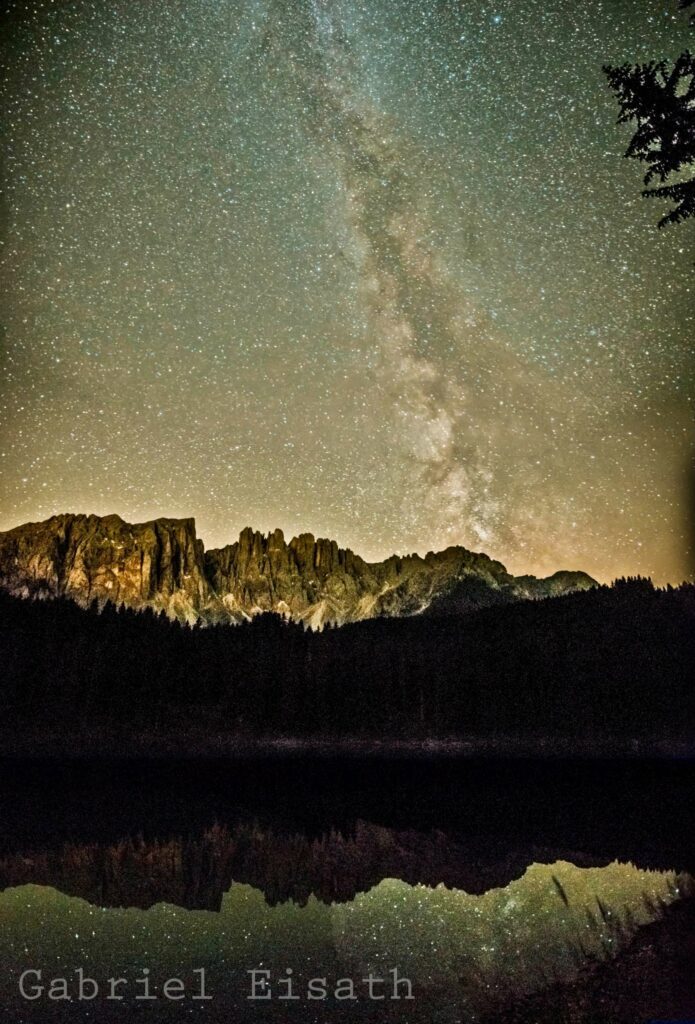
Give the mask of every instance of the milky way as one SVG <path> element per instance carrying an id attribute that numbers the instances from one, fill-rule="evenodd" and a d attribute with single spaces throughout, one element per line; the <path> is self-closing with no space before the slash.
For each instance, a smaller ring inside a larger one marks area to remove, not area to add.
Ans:
<path id="1" fill-rule="evenodd" d="M 389 0 L 202 0 L 63 4 L 16 3 L 4 26 L 5 159 L 0 529 L 63 511 L 117 512 L 129 520 L 194 514 L 207 545 L 228 542 L 246 525 L 329 536 L 369 557 L 462 544 L 500 559 L 516 572 L 582 568 L 602 579 L 635 572 L 678 581 L 690 572 L 687 475 L 692 434 L 694 233 L 690 223 L 658 233 L 659 204 L 640 199 L 640 169 L 621 158 L 628 139 L 600 66 L 678 54 L 692 39 L 675 3 L 502 0 L 491 3 Z"/>

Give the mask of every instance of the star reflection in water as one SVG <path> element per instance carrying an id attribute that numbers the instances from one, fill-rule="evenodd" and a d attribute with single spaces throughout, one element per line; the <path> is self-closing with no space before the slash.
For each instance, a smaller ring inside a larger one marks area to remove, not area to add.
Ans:
<path id="1" fill-rule="evenodd" d="M 28 884 L 6 889 L 0 896 L 0 959 L 3 963 L 2 1004 L 16 1008 L 19 1020 L 129 1020 L 146 1008 L 153 1019 L 268 1020 L 325 1021 L 333 1020 L 474 1021 L 493 1014 L 523 996 L 541 991 L 555 982 L 569 982 L 591 962 L 609 959 L 626 947 L 640 927 L 655 920 L 690 887 L 689 879 L 674 872 L 648 871 L 615 861 L 606 867 L 581 868 L 564 861 L 533 865 L 508 885 L 475 895 L 440 884 L 434 887 L 387 878 L 348 901 L 325 903 L 312 894 L 304 903 L 289 900 L 271 906 L 261 889 L 235 882 L 222 897 L 220 910 L 193 910 L 162 902 L 147 909 L 103 907 L 47 886 Z M 98 983 L 100 993 L 91 1001 L 77 1000 L 77 968 Z M 270 972 L 255 977 L 269 984 L 270 999 L 250 1001 L 251 969 Z M 107 1000 L 109 977 L 123 977 L 123 1001 Z M 33 1000 L 22 999 L 17 986 L 22 971 L 41 970 L 27 978 Z M 68 978 L 66 987 L 57 982 L 53 992 L 67 992 L 72 999 L 48 1000 L 51 978 Z M 136 1002 L 147 967 L 154 999 Z M 392 1000 L 394 972 L 412 982 L 413 1001 L 405 982 L 396 988 L 402 999 Z M 329 993 L 325 999 L 307 999 L 309 979 L 327 979 L 312 991 Z M 177 977 L 184 985 L 168 989 L 183 998 L 166 999 L 163 988 L 166 979 Z M 355 998 L 335 999 L 336 981 L 349 978 L 340 991 Z M 211 998 L 199 1001 L 201 969 Z M 296 1000 L 284 1000 L 290 975 Z M 369 990 L 363 978 L 384 978 Z"/>

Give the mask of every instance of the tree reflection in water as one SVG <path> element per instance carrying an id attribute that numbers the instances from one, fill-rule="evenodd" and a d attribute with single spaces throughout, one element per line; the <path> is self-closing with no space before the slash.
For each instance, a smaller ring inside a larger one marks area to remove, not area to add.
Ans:
<path id="1" fill-rule="evenodd" d="M 473 894 L 440 883 L 434 887 L 387 877 L 352 898 L 325 903 L 314 895 L 272 904 L 259 888 L 233 881 L 216 910 L 188 910 L 166 902 L 147 908 L 108 909 L 35 883 L 10 888 L 0 895 L 0 959 L 4 963 L 2 1005 L 21 1005 L 22 1020 L 80 1020 L 90 1006 L 93 1020 L 96 1004 L 20 1004 L 16 992 L 17 977 L 24 969 L 41 967 L 45 975 L 70 974 L 78 965 L 101 980 L 117 973 L 132 978 L 148 964 L 157 980 L 175 976 L 190 980 L 194 970 L 205 967 L 214 999 L 205 1005 L 205 1020 L 323 1020 L 475 1021 L 501 1010 L 515 1000 L 576 976 L 588 962 L 610 958 L 627 945 L 639 927 L 657 919 L 691 884 L 674 872 L 654 872 L 619 863 L 586 869 L 561 860 L 552 864 L 534 864 L 504 887 Z M 191 863 L 197 863 L 199 897 L 202 902 L 237 856 L 230 835 L 219 830 L 191 856 L 180 843 L 113 847 L 99 862 L 106 894 L 120 864 L 134 893 L 148 870 L 154 878 L 170 875 L 191 895 Z M 263 965 L 275 979 L 291 966 L 299 992 L 308 978 L 385 976 L 392 967 L 413 981 L 414 1002 L 370 1002 L 361 991 L 359 1000 L 342 1005 L 334 1001 L 249 1004 L 246 971 Z M 72 875 L 71 890 L 95 884 L 96 848 L 70 848 L 61 869 Z M 332 863 L 337 872 L 366 838 L 357 836 L 344 849 L 336 837 L 324 839 L 322 858 L 332 841 L 343 854 Z M 286 855 L 284 874 L 276 869 L 278 884 L 287 884 L 294 866 L 301 865 L 310 847 L 297 847 Z M 180 1019 L 196 1009 L 195 1004 L 157 1005 L 153 1019 Z M 124 1019 L 125 1004 L 99 1004 L 98 1020 Z M 211 855 L 216 847 L 227 849 L 228 857 Z M 253 831 L 246 838 L 253 849 Z"/>

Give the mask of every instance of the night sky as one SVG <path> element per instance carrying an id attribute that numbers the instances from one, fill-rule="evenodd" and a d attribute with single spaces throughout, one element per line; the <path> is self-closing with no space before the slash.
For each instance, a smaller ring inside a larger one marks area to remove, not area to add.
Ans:
<path id="1" fill-rule="evenodd" d="M 328 536 L 370 558 L 461 544 L 497 557 L 515 572 L 581 568 L 604 580 L 629 572 L 677 582 L 690 572 L 687 473 L 692 438 L 694 235 L 692 223 L 657 232 L 664 205 L 640 198 L 640 167 L 621 158 L 631 132 L 615 125 L 617 106 L 600 66 L 676 54 L 693 40 L 673 0 L 497 0 L 493 3 L 464 0 L 169 0 L 51 3 L 15 3 L 3 27 L 5 200 L 1 278 L 3 335 L 0 386 L 0 529 L 66 511 L 117 513 L 130 520 L 193 515 L 208 546 L 232 541 L 244 525 Z"/>

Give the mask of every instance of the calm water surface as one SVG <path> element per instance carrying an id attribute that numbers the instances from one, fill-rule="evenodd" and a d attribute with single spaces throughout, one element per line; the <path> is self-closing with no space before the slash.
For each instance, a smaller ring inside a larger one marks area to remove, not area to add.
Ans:
<path id="1" fill-rule="evenodd" d="M 589 964 L 611 959 L 687 892 L 693 864 L 693 766 L 686 763 L 618 764 L 305 761 L 296 760 L 235 763 L 4 764 L 0 797 L 3 827 L 0 852 L 0 999 L 6 1020 L 276 1020 L 471 1021 L 503 1019 L 508 1006 L 581 976 Z M 82 991 L 95 999 L 79 1000 L 79 968 L 89 980 Z M 125 978 L 112 992 L 108 978 Z"/>

